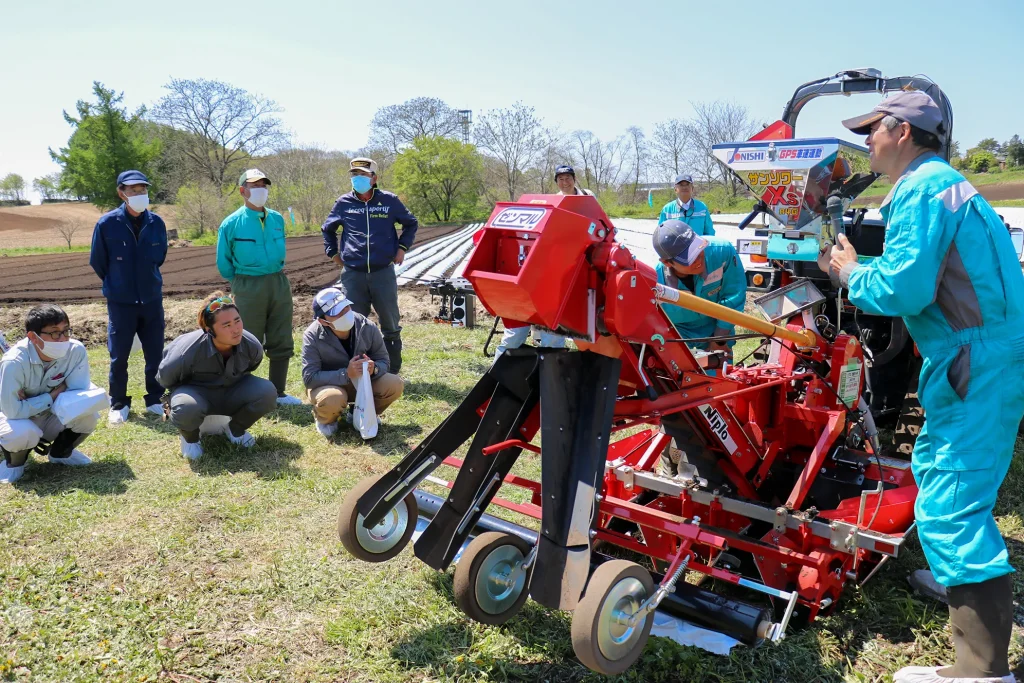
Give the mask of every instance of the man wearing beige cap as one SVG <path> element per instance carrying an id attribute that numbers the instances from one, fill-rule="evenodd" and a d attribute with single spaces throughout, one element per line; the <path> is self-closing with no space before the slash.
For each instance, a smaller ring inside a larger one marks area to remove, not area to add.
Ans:
<path id="1" fill-rule="evenodd" d="M 1010 683 L 1015 680 L 1007 660 L 1014 619 L 1012 568 L 1009 554 L 992 514 L 997 494 L 1013 458 L 1017 429 L 1024 412 L 1024 299 L 1024 281 L 1012 241 L 1001 219 L 970 183 L 938 154 L 948 134 L 942 112 L 926 92 L 914 91 L 892 94 L 867 114 L 842 122 L 854 133 L 866 135 L 872 172 L 887 175 L 894 186 L 879 208 L 887 226 L 883 256 L 863 265 L 845 235 L 818 262 L 839 277 L 851 303 L 870 314 L 902 317 L 923 358 L 918 391 L 927 419 L 916 441 L 911 463 L 918 490 L 914 512 L 919 540 L 935 580 L 946 589 L 956 660 L 950 667 L 907 667 L 895 673 L 894 683 Z"/>
<path id="2" fill-rule="evenodd" d="M 353 190 L 340 197 L 322 227 L 326 255 L 342 268 L 341 282 L 355 312 L 368 317 L 372 305 L 379 319 L 381 331 L 391 362 L 391 372 L 398 373 L 402 363 L 402 348 L 395 265 L 403 262 L 405 253 L 412 246 L 418 226 L 417 220 L 395 194 L 377 188 L 377 162 L 367 158 L 356 158 L 351 161 L 349 174 Z M 396 229 L 396 223 L 402 226 L 401 236 Z"/>
<path id="3" fill-rule="evenodd" d="M 277 403 L 283 405 L 301 405 L 301 400 L 285 393 L 289 361 L 294 354 L 292 331 L 293 304 L 290 283 L 283 272 L 286 256 L 285 229 L 284 219 L 280 213 L 266 207 L 271 181 L 260 169 L 248 169 L 239 177 L 239 191 L 245 203 L 223 221 L 219 229 L 217 248 L 217 266 L 221 275 L 230 282 L 233 299 L 245 327 L 263 346 L 269 361 L 269 378 L 276 388 L 278 395 Z"/>

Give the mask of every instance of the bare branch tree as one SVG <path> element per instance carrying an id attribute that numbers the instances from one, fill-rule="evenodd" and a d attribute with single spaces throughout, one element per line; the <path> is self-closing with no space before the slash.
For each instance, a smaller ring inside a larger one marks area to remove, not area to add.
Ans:
<path id="1" fill-rule="evenodd" d="M 707 182 L 732 180 L 732 193 L 736 192 L 735 180 L 724 171 L 714 159 L 712 151 L 713 145 L 726 142 L 747 140 L 756 130 L 757 126 L 750 118 L 745 107 L 728 102 L 716 101 L 709 103 L 700 102 L 692 104 L 696 115 L 687 128 L 693 143 L 689 150 L 688 161 L 700 176 Z"/>
<path id="2" fill-rule="evenodd" d="M 288 136 L 281 121 L 274 115 L 282 111 L 274 101 L 219 81 L 200 79 L 195 80 L 173 79 L 165 87 L 169 92 L 157 104 L 152 114 L 153 120 L 189 133 L 178 138 L 182 153 L 203 172 L 210 182 L 223 189 L 231 172 L 250 157 L 270 152 L 287 142 Z"/>
<path id="3" fill-rule="evenodd" d="M 66 243 L 69 251 L 71 249 L 74 236 L 84 229 L 85 225 L 83 221 L 76 217 L 66 217 L 56 225 L 55 229 L 58 234 Z"/>
<path id="4" fill-rule="evenodd" d="M 514 201 L 523 186 L 523 177 L 528 168 L 533 165 L 544 146 L 544 132 L 541 120 L 536 116 L 533 108 L 518 102 L 508 109 L 492 110 L 480 118 L 476 130 L 476 138 L 478 147 L 501 162 L 503 179 L 508 193 L 509 200 Z"/>
<path id="5" fill-rule="evenodd" d="M 627 131 L 631 169 L 632 189 L 632 198 L 636 199 L 641 181 L 646 180 L 649 151 L 649 144 L 642 129 L 636 126 L 631 126 Z"/>
<path id="6" fill-rule="evenodd" d="M 570 160 L 565 147 L 564 135 L 557 128 L 548 128 L 543 132 L 543 146 L 537 158 L 536 166 L 533 170 L 533 180 L 532 184 L 540 194 L 550 194 L 558 192 L 554 179 L 554 173 L 556 168 Z"/>
<path id="7" fill-rule="evenodd" d="M 386 148 L 396 155 L 418 136 L 462 138 L 462 123 L 457 111 L 439 98 L 417 97 L 398 105 L 391 105 L 378 109 L 370 125 L 370 146 Z"/>
<path id="8" fill-rule="evenodd" d="M 578 179 L 582 171 L 584 187 L 598 193 L 613 187 L 617 187 L 622 179 L 627 160 L 628 145 L 625 138 L 621 137 L 606 143 L 602 141 L 590 131 L 576 131 L 570 135 L 569 150 L 572 159 L 580 164 L 576 169 Z"/>
<path id="9" fill-rule="evenodd" d="M 682 173 L 690 144 L 690 133 L 687 123 L 678 119 L 670 119 L 670 120 L 656 124 L 652 137 L 651 145 L 655 162 L 659 170 L 667 176 L 674 176 Z"/>
<path id="10" fill-rule="evenodd" d="M 264 171 L 273 178 L 274 200 L 280 208 L 291 206 L 298 216 L 300 222 L 306 226 L 319 225 L 330 211 L 337 197 L 348 190 L 347 172 L 349 158 L 342 153 L 329 151 L 321 145 L 309 145 L 298 148 L 289 148 L 261 161 Z"/>

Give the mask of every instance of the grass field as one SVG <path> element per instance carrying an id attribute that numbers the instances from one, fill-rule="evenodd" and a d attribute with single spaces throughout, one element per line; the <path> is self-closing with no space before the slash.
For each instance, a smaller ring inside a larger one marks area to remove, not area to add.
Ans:
<path id="1" fill-rule="evenodd" d="M 90 246 L 86 245 L 74 245 L 69 249 L 65 244 L 64 246 L 34 247 L 22 247 L 0 248 L 0 258 L 5 257 L 10 257 L 57 253 L 65 253 L 86 252 L 90 252 Z"/>
<path id="2" fill-rule="evenodd" d="M 569 638 L 569 615 L 530 604 L 504 627 L 486 627 L 467 621 L 452 602 L 452 573 L 437 574 L 420 563 L 408 549 L 388 564 L 372 565 L 356 561 L 341 548 L 334 526 L 343 494 L 366 475 L 384 473 L 453 409 L 490 363 L 479 353 L 487 330 L 458 331 L 429 323 L 409 323 L 404 331 L 406 395 L 386 414 L 378 439 L 364 444 L 350 429 L 330 444 L 315 432 L 308 407 L 282 408 L 253 427 L 259 442 L 252 451 L 237 450 L 218 436 L 205 439 L 206 457 L 195 465 L 180 458 L 176 436 L 168 425 L 142 414 L 140 397 L 128 424 L 114 429 L 103 425 L 82 447 L 97 461 L 90 468 L 73 470 L 34 461 L 18 484 L 0 491 L 0 680 L 62 682 L 95 681 L 289 681 L 604 681 L 576 662 Z M 951 657 L 945 608 L 910 594 L 904 576 L 924 562 L 913 540 L 904 554 L 863 590 L 851 589 L 838 614 L 792 634 L 779 646 L 737 649 L 727 658 L 652 638 L 641 660 L 620 681 L 883 681 L 902 664 L 940 662 Z M 1017 458 L 996 509 L 1016 566 L 1024 559 L 1024 464 Z M 90 350 L 94 381 L 105 385 L 107 362 L 104 348 Z M 141 396 L 141 357 L 131 358 L 131 387 Z M 1022 659 L 1021 614 L 1019 610 L 1012 657 Z M 537 475 L 537 459 L 523 456 L 518 472 Z M 290 376 L 290 391 L 300 393 L 297 357 Z M 1016 580 L 1017 599 L 1024 597 L 1024 584 Z"/>

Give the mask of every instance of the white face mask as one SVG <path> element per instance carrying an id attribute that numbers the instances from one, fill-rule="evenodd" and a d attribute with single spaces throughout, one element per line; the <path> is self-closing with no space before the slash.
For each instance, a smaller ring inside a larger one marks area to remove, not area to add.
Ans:
<path id="1" fill-rule="evenodd" d="M 71 348 L 71 341 L 55 342 L 43 340 L 43 347 L 41 351 L 42 354 L 52 359 L 59 359 L 65 356 Z"/>
<path id="2" fill-rule="evenodd" d="M 269 192 L 268 188 L 262 187 L 254 187 L 250 189 L 249 202 L 253 205 L 261 208 L 267 203 Z"/>
<path id="3" fill-rule="evenodd" d="M 149 198 L 148 193 L 143 195 L 128 196 L 126 202 L 133 211 L 140 213 L 146 210 L 149 205 Z"/>
<path id="4" fill-rule="evenodd" d="M 354 324 L 354 312 L 350 310 L 340 317 L 331 323 L 336 330 L 344 332 L 350 330 Z"/>

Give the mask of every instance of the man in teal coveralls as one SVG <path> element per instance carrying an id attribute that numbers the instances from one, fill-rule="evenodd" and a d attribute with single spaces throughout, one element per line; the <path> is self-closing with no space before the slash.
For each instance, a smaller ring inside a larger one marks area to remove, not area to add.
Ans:
<path id="1" fill-rule="evenodd" d="M 962 175 L 936 154 L 945 131 L 940 109 L 926 93 L 915 91 L 892 94 L 867 114 L 843 122 L 852 132 L 867 135 L 872 171 L 888 175 L 895 185 L 880 208 L 887 227 L 883 256 L 861 265 L 845 235 L 822 259 L 848 289 L 850 301 L 867 313 L 902 317 L 923 357 L 918 393 L 927 418 L 912 455 L 912 469 L 919 488 L 914 514 L 922 547 L 936 581 L 946 587 L 956 660 L 952 667 L 907 667 L 896 673 L 893 681 L 911 683 L 1014 681 L 1006 657 L 1013 623 L 1012 565 L 992 513 L 998 491 L 1011 462 L 1017 429 L 1024 413 L 1024 281 L 1009 233 L 993 209 Z"/>

